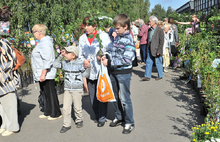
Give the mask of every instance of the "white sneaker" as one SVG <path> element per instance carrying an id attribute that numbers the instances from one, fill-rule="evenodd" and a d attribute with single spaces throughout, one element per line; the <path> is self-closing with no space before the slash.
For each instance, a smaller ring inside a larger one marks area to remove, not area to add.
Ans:
<path id="1" fill-rule="evenodd" d="M 44 118 L 48 118 L 50 116 L 41 115 L 38 117 L 43 119 Z"/>
<path id="2" fill-rule="evenodd" d="M 7 130 L 5 129 L 0 129 L 0 134 L 1 134 Z"/>
<path id="3" fill-rule="evenodd" d="M 125 124 L 125 126 L 122 132 L 124 134 L 128 134 L 135 128 L 134 124 Z"/>
<path id="4" fill-rule="evenodd" d="M 2 136 L 9 136 L 13 134 L 15 132 L 8 131 L 4 131 L 2 134 Z"/>
<path id="5" fill-rule="evenodd" d="M 164 72 L 167 73 L 168 71 L 164 69 Z"/>
<path id="6" fill-rule="evenodd" d="M 51 120 L 55 120 L 62 117 L 62 115 L 58 116 L 60 117 L 48 117 L 48 120 L 53 121 Z"/>

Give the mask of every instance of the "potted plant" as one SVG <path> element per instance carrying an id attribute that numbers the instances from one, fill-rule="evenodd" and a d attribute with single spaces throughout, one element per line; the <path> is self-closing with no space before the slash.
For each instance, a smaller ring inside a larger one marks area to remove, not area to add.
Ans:
<path id="1" fill-rule="evenodd" d="M 57 93 L 57 95 L 62 94 L 64 91 L 64 71 L 60 69 L 57 69 L 57 71 L 55 79 L 55 86 Z"/>

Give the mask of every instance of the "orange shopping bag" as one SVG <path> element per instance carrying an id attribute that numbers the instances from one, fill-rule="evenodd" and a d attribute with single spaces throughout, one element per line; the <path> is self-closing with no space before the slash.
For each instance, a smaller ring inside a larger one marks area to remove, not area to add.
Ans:
<path id="1" fill-rule="evenodd" d="M 112 102 L 116 101 L 115 98 L 113 91 L 112 86 L 109 75 L 108 74 L 107 67 L 104 66 L 102 62 L 101 63 L 101 67 L 98 80 L 97 89 L 97 99 L 101 102 Z"/>
<path id="2" fill-rule="evenodd" d="M 136 45 L 136 49 L 139 49 L 140 47 L 140 40 L 137 40 Z"/>

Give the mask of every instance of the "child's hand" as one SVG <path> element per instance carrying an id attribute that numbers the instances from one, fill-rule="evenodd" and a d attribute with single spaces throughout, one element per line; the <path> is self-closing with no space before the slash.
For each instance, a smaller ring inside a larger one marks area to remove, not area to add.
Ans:
<path id="1" fill-rule="evenodd" d="M 102 58 L 102 62 L 104 66 L 107 66 L 108 62 L 108 59 L 106 59 L 106 56 L 103 56 Z"/>
<path id="2" fill-rule="evenodd" d="M 97 56 L 97 60 L 100 61 L 101 59 L 101 57 L 99 56 Z"/>
<path id="3" fill-rule="evenodd" d="M 112 35 L 114 38 L 114 40 L 117 35 L 117 33 L 115 32 L 113 32 Z"/>
<path id="4" fill-rule="evenodd" d="M 85 58 L 84 63 L 84 68 L 88 68 L 90 65 L 90 60 L 86 60 Z"/>
<path id="5" fill-rule="evenodd" d="M 67 52 L 65 50 L 61 50 L 61 56 L 65 57 L 63 56 L 65 56 L 65 52 Z"/>

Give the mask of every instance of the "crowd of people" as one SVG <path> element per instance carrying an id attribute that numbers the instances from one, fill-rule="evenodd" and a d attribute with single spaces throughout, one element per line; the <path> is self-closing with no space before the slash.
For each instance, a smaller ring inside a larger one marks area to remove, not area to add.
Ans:
<path id="1" fill-rule="evenodd" d="M 33 50 L 31 58 L 34 80 L 39 83 L 40 89 L 43 95 L 44 101 L 43 114 L 38 117 L 41 119 L 55 120 L 63 117 L 63 125 L 59 133 L 64 133 L 71 129 L 71 112 L 72 102 L 74 105 L 74 113 L 76 117 L 75 123 L 77 128 L 83 127 L 82 102 L 83 86 L 88 86 L 87 90 L 89 94 L 92 109 L 95 115 L 95 120 L 97 127 L 101 127 L 105 126 L 108 103 L 99 102 L 96 97 L 97 89 L 97 84 L 101 61 L 108 69 L 108 73 L 110 77 L 116 101 L 112 102 L 115 114 L 115 119 L 110 123 L 110 127 L 115 127 L 122 123 L 125 123 L 122 133 L 127 134 L 131 133 L 134 128 L 133 109 L 130 90 L 130 86 L 132 74 L 132 63 L 138 54 L 141 58 L 140 64 L 146 65 L 143 81 L 150 81 L 151 77 L 153 62 L 155 62 L 158 72 L 158 76 L 155 80 L 159 80 L 163 78 L 163 72 L 167 72 L 166 69 L 170 64 L 170 56 L 176 56 L 177 52 L 175 48 L 175 43 L 179 41 L 178 34 L 178 30 L 173 18 L 164 18 L 163 21 L 158 21 L 157 17 L 153 16 L 149 17 L 149 23 L 145 23 L 143 19 L 136 20 L 135 22 L 131 22 L 129 17 L 125 14 L 119 14 L 114 19 L 113 24 L 115 28 L 105 25 L 106 31 L 97 30 L 97 24 L 89 25 L 87 22 L 90 16 L 85 17 L 83 21 L 85 32 L 79 39 L 79 46 L 74 45 L 63 48 L 59 57 L 55 60 L 55 55 L 53 39 L 46 35 L 47 25 L 39 24 L 33 26 L 32 31 L 35 38 L 40 41 Z M 0 114 L 2 118 L 2 123 L 0 133 L 3 136 L 8 136 L 20 130 L 19 129 L 17 110 L 17 104 L 16 85 L 19 84 L 19 77 L 17 72 L 14 68 L 16 64 L 16 55 L 9 42 L 5 39 L 1 37 L 0 42 L 0 78 L 1 82 L 0 91 Z M 55 89 L 54 79 L 56 74 L 57 68 L 61 68 L 65 71 L 63 105 L 62 114 L 59 105 L 59 101 Z M 97 56 L 97 52 L 99 51 L 101 46 L 96 38 L 97 33 L 102 41 L 103 49 L 103 56 Z M 176 22 L 182 24 L 191 24 L 197 29 L 198 18 L 192 17 L 195 22 L 185 23 Z M 140 41 L 140 54 L 136 47 L 137 41 Z"/>

